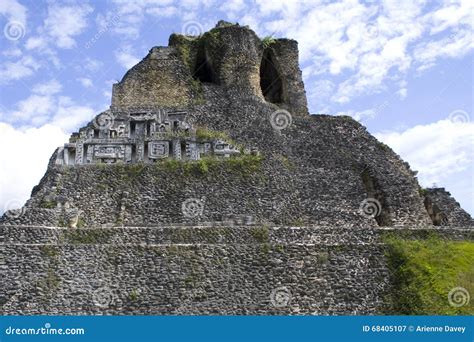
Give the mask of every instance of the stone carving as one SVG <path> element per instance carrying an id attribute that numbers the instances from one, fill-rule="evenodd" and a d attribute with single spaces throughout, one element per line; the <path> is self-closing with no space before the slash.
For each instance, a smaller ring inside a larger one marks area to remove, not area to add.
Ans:
<path id="1" fill-rule="evenodd" d="M 154 159 L 165 158 L 169 156 L 169 142 L 167 141 L 153 141 L 148 143 L 148 158 Z"/>
<path id="2" fill-rule="evenodd" d="M 224 140 L 212 139 L 201 141 L 196 138 L 196 131 L 192 126 L 193 116 L 184 111 L 174 110 L 156 109 L 152 111 L 132 111 L 125 113 L 104 112 L 109 119 L 106 125 L 98 125 L 95 119 L 88 125 L 72 135 L 70 142 L 58 150 L 56 165 L 94 164 L 101 163 L 128 163 L 145 162 L 152 163 L 164 158 L 174 158 L 178 160 L 199 160 L 202 155 L 212 155 L 227 158 L 233 155 L 240 154 L 240 150 Z"/>

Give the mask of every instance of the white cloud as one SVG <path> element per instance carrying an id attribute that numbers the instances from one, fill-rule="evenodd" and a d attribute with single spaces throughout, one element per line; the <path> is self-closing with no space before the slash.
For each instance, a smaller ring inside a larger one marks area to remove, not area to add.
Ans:
<path id="1" fill-rule="evenodd" d="M 46 37 L 41 37 L 37 36 L 28 38 L 25 44 L 25 48 L 28 50 L 35 50 L 40 49 L 40 50 L 46 47 L 47 46 L 47 42 L 45 38 Z"/>
<path id="2" fill-rule="evenodd" d="M 410 163 L 413 169 L 419 171 L 419 179 L 423 185 L 428 186 L 434 183 L 442 184 L 448 181 L 457 174 L 472 166 L 474 159 L 474 122 L 455 123 L 449 120 L 442 120 L 431 124 L 421 125 L 410 128 L 402 132 L 383 132 L 374 134 L 377 138 L 391 147 L 404 159 Z"/>
<path id="3" fill-rule="evenodd" d="M 87 26 L 87 15 L 92 12 L 92 8 L 87 5 L 65 6 L 58 5 L 54 3 L 51 3 L 48 9 L 48 16 L 44 22 L 45 30 L 53 40 L 58 47 L 67 49 L 77 46 L 74 37 L 82 33 Z"/>
<path id="4" fill-rule="evenodd" d="M 47 163 L 55 148 L 67 142 L 68 136 L 60 128 L 50 125 L 46 125 L 39 128 L 32 128 L 25 130 L 19 130 L 4 122 L 0 122 L 0 165 L 3 165 L 0 169 L 0 213 L 9 209 L 15 209 L 13 206 L 23 203 L 29 198 L 32 187 L 37 184 L 46 170 Z"/>
<path id="5" fill-rule="evenodd" d="M 154 8 L 148 9 L 147 8 L 146 13 L 152 15 L 156 17 L 170 17 L 177 14 L 178 13 L 178 9 L 176 7 L 172 6 L 167 6 L 165 7 Z"/>
<path id="6" fill-rule="evenodd" d="M 7 57 L 20 57 L 22 54 L 22 50 L 16 47 L 14 48 L 8 49 L 3 51 L 2 54 Z"/>
<path id="7" fill-rule="evenodd" d="M 47 82 L 41 83 L 34 86 L 32 91 L 35 93 L 43 95 L 51 95 L 59 93 L 62 89 L 62 86 L 58 81 L 53 79 Z"/>
<path id="8" fill-rule="evenodd" d="M 124 47 L 120 49 L 115 52 L 115 56 L 118 63 L 122 66 L 127 69 L 129 69 L 138 63 L 141 59 L 133 55 L 131 52 L 132 49 L 131 46 L 124 46 Z"/>
<path id="9" fill-rule="evenodd" d="M 376 112 L 375 110 L 371 109 L 367 109 L 359 111 L 351 110 L 341 112 L 339 112 L 335 115 L 339 116 L 343 116 L 342 115 L 351 117 L 355 120 L 361 122 L 362 122 L 367 119 L 371 119 L 375 117 L 377 113 Z"/>
<path id="10" fill-rule="evenodd" d="M 53 118 L 52 116 L 51 124 L 61 128 L 66 132 L 71 132 L 78 129 L 82 124 L 91 120 L 94 116 L 96 112 L 94 109 L 86 106 L 77 105 L 72 99 L 68 97 L 62 96 L 57 99 L 57 104 L 55 112 Z"/>
<path id="11" fill-rule="evenodd" d="M 36 70 L 41 66 L 33 57 L 25 55 L 15 62 L 5 61 L 0 67 L 0 84 L 7 84 L 13 81 L 21 79 L 33 75 Z"/>
<path id="12" fill-rule="evenodd" d="M 16 21 L 20 23 L 25 26 L 26 25 L 27 9 L 16 0 L 2 0 L 0 3 L 0 14 L 5 15 L 9 21 Z"/>
<path id="13" fill-rule="evenodd" d="M 408 92 L 407 88 L 402 88 L 397 91 L 397 96 L 398 94 L 399 98 L 403 100 L 404 99 L 407 97 Z"/>
<path id="14" fill-rule="evenodd" d="M 460 58 L 472 51 L 474 44 L 471 30 L 467 29 L 465 30 L 461 30 L 445 38 L 437 40 L 432 40 L 418 44 L 414 52 L 414 56 L 419 64 L 432 66 L 438 58 Z"/>
<path id="15" fill-rule="evenodd" d="M 242 16 L 239 21 L 250 24 L 259 22 L 260 35 L 272 34 L 294 38 L 299 42 L 300 60 L 307 65 L 304 71 L 305 78 L 323 73 L 323 77 L 335 76 L 339 78 L 339 85 L 332 98 L 336 103 L 347 103 L 354 98 L 386 90 L 393 75 L 407 75 L 413 66 L 420 71 L 436 64 L 443 57 L 454 58 L 464 56 L 474 49 L 471 34 L 473 27 L 472 14 L 474 10 L 474 2 L 469 0 L 434 3 L 423 1 L 407 1 L 361 2 L 353 0 L 343 0 L 335 2 L 295 1 L 256 1 L 257 9 Z M 398 95 L 402 97 L 406 96 L 406 87 L 401 87 Z"/>
<path id="16" fill-rule="evenodd" d="M 2 120 L 11 124 L 15 124 L 16 127 L 39 127 L 46 124 L 50 124 L 58 127 L 66 132 L 70 132 L 79 128 L 79 126 L 92 118 L 96 112 L 93 108 L 76 104 L 70 97 L 60 95 L 62 88 L 61 84 L 57 80 L 52 80 L 34 86 L 30 95 L 26 98 L 17 102 L 14 107 L 16 109 L 1 113 Z"/>
<path id="17" fill-rule="evenodd" d="M 80 77 L 81 78 L 77 78 L 77 80 L 83 87 L 88 88 L 92 87 L 93 85 L 93 83 L 91 79 L 90 78 Z"/>

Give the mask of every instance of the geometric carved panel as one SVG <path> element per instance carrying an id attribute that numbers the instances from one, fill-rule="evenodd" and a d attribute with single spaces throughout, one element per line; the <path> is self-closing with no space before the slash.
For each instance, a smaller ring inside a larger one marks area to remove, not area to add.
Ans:
<path id="1" fill-rule="evenodd" d="M 169 154 L 169 142 L 167 141 L 152 141 L 148 143 L 148 157 L 152 159 L 168 158 Z"/>

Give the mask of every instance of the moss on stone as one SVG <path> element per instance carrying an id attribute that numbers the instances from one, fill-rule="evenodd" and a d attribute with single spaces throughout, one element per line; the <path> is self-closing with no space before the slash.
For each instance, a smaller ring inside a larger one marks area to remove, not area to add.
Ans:
<path id="1" fill-rule="evenodd" d="M 65 239 L 67 243 L 74 244 L 94 244 L 107 243 L 113 234 L 111 231 L 98 229 L 75 229 L 73 230 L 69 230 L 65 232 Z"/>
<path id="2" fill-rule="evenodd" d="M 277 42 L 275 38 L 271 36 L 266 36 L 262 39 L 261 39 L 264 49 L 269 48 L 271 45 L 276 43 Z"/>
<path id="3" fill-rule="evenodd" d="M 268 242 L 269 240 L 269 227 L 265 226 L 260 226 L 262 227 L 252 227 L 250 231 L 250 233 L 254 239 L 260 243 Z"/>
<path id="4" fill-rule="evenodd" d="M 49 301 L 52 296 L 59 286 L 61 282 L 61 279 L 52 268 L 48 268 L 48 269 L 45 276 L 38 281 L 37 286 L 40 289 L 44 296 L 42 297 L 42 301 L 45 302 Z"/>
<path id="5" fill-rule="evenodd" d="M 59 250 L 57 247 L 50 245 L 43 245 L 40 247 L 42 255 L 48 257 L 53 258 L 57 257 L 59 254 Z"/>
<path id="6" fill-rule="evenodd" d="M 132 301 L 137 301 L 139 297 L 139 293 L 138 290 L 134 289 L 133 288 L 129 294 L 129 299 Z"/>
<path id="7" fill-rule="evenodd" d="M 319 264 L 325 264 L 327 263 L 329 258 L 329 254 L 326 252 L 322 252 L 317 255 L 317 260 Z"/>
<path id="8" fill-rule="evenodd" d="M 223 140 L 228 142 L 231 143 L 233 142 L 228 136 L 225 132 L 220 131 L 216 131 L 209 129 L 201 127 L 196 128 L 196 139 L 199 141 Z"/>
<path id="9" fill-rule="evenodd" d="M 57 207 L 57 202 L 53 200 L 42 199 L 40 203 L 39 202 L 39 207 L 42 208 L 49 209 L 53 209 Z"/>

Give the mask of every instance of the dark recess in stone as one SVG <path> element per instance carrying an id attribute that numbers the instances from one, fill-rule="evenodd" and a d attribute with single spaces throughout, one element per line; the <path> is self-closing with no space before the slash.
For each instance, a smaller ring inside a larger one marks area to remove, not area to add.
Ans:
<path id="1" fill-rule="evenodd" d="M 193 73 L 193 78 L 199 80 L 204 83 L 217 83 L 216 80 L 215 74 L 203 48 L 199 48 L 195 65 L 195 69 Z"/>
<path id="2" fill-rule="evenodd" d="M 425 207 L 432 221 L 434 226 L 443 226 L 447 225 L 448 221 L 448 219 L 445 213 L 441 211 L 439 207 L 435 204 L 433 202 L 429 197 L 425 197 L 424 202 Z"/>
<path id="3" fill-rule="evenodd" d="M 379 226 L 390 226 L 392 223 L 390 219 L 390 213 L 387 207 L 385 197 L 382 191 L 380 186 L 377 181 L 370 173 L 367 169 L 364 169 L 361 174 L 362 180 L 367 194 L 367 198 L 374 198 L 379 202 L 381 206 L 379 214 L 375 216 L 375 220 Z"/>
<path id="4" fill-rule="evenodd" d="M 272 51 L 269 48 L 264 51 L 260 68 L 260 84 L 263 95 L 268 102 L 275 103 L 283 103 L 283 86 L 281 78 L 276 66 Z"/>

